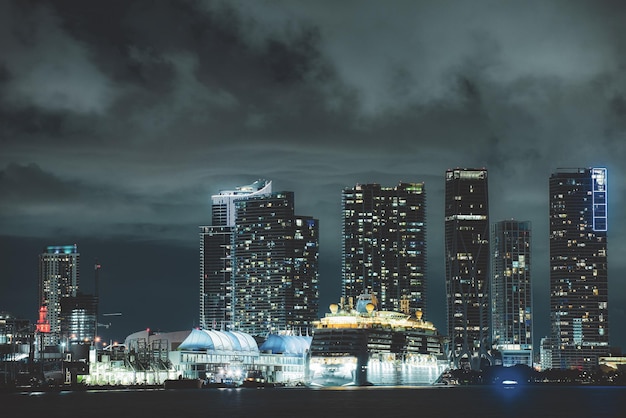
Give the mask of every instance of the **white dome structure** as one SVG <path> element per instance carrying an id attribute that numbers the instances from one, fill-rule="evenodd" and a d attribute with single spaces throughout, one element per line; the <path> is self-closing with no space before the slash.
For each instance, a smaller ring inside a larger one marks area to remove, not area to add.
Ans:
<path id="1" fill-rule="evenodd" d="M 254 338 L 248 334 L 242 332 L 234 331 L 224 332 L 226 331 L 206 330 L 194 329 L 178 348 L 178 350 L 189 351 L 240 352 L 243 354 L 258 354 L 259 350 Z"/>

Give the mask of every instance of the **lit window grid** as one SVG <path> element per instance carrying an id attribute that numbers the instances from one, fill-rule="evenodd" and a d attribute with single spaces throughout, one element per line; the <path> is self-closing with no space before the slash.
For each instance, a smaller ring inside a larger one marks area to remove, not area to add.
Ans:
<path id="1" fill-rule="evenodd" d="M 237 217 L 234 243 L 233 286 L 235 290 L 234 313 L 234 324 L 237 329 L 255 335 L 259 335 L 291 329 L 308 330 L 317 319 L 318 303 L 318 221 L 312 218 L 293 215 L 293 192 L 282 192 L 266 197 L 237 202 Z"/>
<path id="2" fill-rule="evenodd" d="M 552 339 L 554 348 L 552 354 L 553 366 L 558 367 L 592 367 L 598 356 L 608 352 L 608 283 L 606 249 L 606 231 L 595 228 L 594 188 L 592 170 L 588 169 L 562 170 L 550 176 L 550 306 L 552 322 Z"/>
<path id="3" fill-rule="evenodd" d="M 451 359 L 456 363 L 461 356 L 472 356 L 480 351 L 485 352 L 489 349 L 491 336 L 490 323 L 491 310 L 489 269 L 490 247 L 487 170 L 482 169 L 455 169 L 446 171 L 445 200 L 445 234 L 446 280 L 448 334 L 451 340 Z"/>
<path id="4" fill-rule="evenodd" d="M 425 190 L 423 183 L 402 183 L 395 187 L 382 187 L 376 184 L 366 184 L 344 189 L 342 193 L 342 211 L 343 215 L 342 230 L 342 295 L 347 302 L 349 298 L 355 299 L 364 292 L 373 292 L 377 294 L 382 309 L 399 311 L 401 298 L 408 298 L 411 312 L 418 309 L 426 310 L 425 291 L 426 291 Z"/>
<path id="5" fill-rule="evenodd" d="M 530 242 L 531 238 L 530 222 L 510 221 L 503 221 L 495 224 L 493 229 L 492 280 L 492 316 L 493 344 L 498 345 L 519 344 L 532 346 L 532 296 L 530 268 L 531 262 Z"/>

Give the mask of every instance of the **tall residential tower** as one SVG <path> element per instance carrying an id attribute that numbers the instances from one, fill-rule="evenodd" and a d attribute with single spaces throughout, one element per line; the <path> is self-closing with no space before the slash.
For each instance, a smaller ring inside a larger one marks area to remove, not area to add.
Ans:
<path id="1" fill-rule="evenodd" d="M 502 362 L 504 366 L 512 366 L 516 364 L 523 364 L 533 367 L 532 293 L 531 280 L 531 225 L 529 221 L 506 220 L 494 224 L 492 236 L 492 281 L 491 285 L 492 301 L 492 327 L 493 343 L 502 355 Z"/>
<path id="2" fill-rule="evenodd" d="M 232 296 L 232 242 L 234 238 L 235 219 L 236 215 L 235 202 L 239 200 L 271 194 L 271 181 L 259 180 L 249 185 L 238 187 L 233 190 L 225 190 L 216 195 L 212 195 L 212 226 L 200 226 L 200 326 L 205 329 L 229 329 L 232 325 L 233 305 Z"/>
<path id="3" fill-rule="evenodd" d="M 63 298 L 73 297 L 77 295 L 79 280 L 79 255 L 76 244 L 67 246 L 47 246 L 39 257 L 39 304 L 46 313 L 47 326 L 38 328 L 47 330 L 43 334 L 43 345 L 59 345 L 61 337 L 61 321 L 62 317 L 61 310 Z"/>
<path id="4" fill-rule="evenodd" d="M 549 182 L 550 202 L 550 309 L 552 328 L 552 368 L 576 368 L 589 370 L 598 365 L 598 357 L 609 354 L 607 247 L 607 170 L 603 168 L 574 168 L 570 169 L 560 169 L 551 175 Z"/>
<path id="5" fill-rule="evenodd" d="M 342 233 L 342 274 L 343 278 L 342 295 L 346 301 L 356 301 L 358 296 L 364 293 L 373 293 L 377 298 L 381 309 L 414 313 L 417 309 L 426 311 L 426 259 L 425 188 L 423 183 L 401 183 L 395 187 L 382 187 L 377 184 L 358 184 L 354 187 L 344 189 L 342 195 L 343 228 Z"/>
<path id="6" fill-rule="evenodd" d="M 445 188 L 445 253 L 448 335 L 450 339 L 450 359 L 456 367 L 480 369 L 483 362 L 491 362 L 489 353 L 491 336 L 490 327 L 490 291 L 489 262 L 490 258 L 488 192 L 487 169 L 466 169 L 458 168 L 447 170 Z"/>
<path id="7" fill-rule="evenodd" d="M 294 215 L 294 192 L 277 192 L 267 196 L 236 201 L 236 222 L 232 255 L 233 263 L 233 322 L 235 329 L 257 336 L 264 336 L 270 333 L 288 332 L 305 334 L 311 330 L 313 322 L 318 319 L 318 275 L 319 231 L 318 220 L 307 216 Z"/>
<path id="8" fill-rule="evenodd" d="M 318 220 L 311 217 L 294 215 L 294 192 L 271 192 L 271 182 L 257 181 L 251 185 L 240 187 L 233 191 L 224 191 L 213 197 L 213 226 L 200 226 L 200 274 L 200 324 L 205 329 L 237 330 L 259 336 L 277 332 L 308 332 L 318 313 Z"/>

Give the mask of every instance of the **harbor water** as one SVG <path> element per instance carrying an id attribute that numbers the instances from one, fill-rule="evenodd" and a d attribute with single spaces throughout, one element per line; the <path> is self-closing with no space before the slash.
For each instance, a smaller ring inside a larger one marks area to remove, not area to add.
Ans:
<path id="1" fill-rule="evenodd" d="M 148 418 L 179 417 L 211 418 L 216 417 L 389 417 L 536 417 L 626 417 L 626 387 L 585 387 L 531 386 L 509 387 L 484 386 L 468 387 L 430 387 L 364 387 L 311 389 L 307 388 L 166 390 L 162 389 L 130 390 L 105 390 L 5 393 L 0 395 L 3 416 L 44 416 L 50 418 L 58 417 L 87 416 L 91 418 L 142 417 Z"/>

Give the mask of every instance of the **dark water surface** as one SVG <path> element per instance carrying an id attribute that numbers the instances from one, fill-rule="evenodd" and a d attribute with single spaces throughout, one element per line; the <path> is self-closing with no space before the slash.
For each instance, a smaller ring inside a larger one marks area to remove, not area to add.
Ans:
<path id="1" fill-rule="evenodd" d="M 509 388 L 491 387 L 378 387 L 335 389 L 280 388 L 274 389 L 230 389 L 98 391 L 43 393 L 16 393 L 0 395 L 0 417 L 77 417 L 100 418 L 130 417 L 137 418 L 186 417 L 210 418 L 217 417 L 312 417 L 335 418 L 358 417 L 368 418 L 407 417 L 524 417 L 528 418 L 553 417 L 626 417 L 626 387 L 539 387 L 534 386 Z"/>

